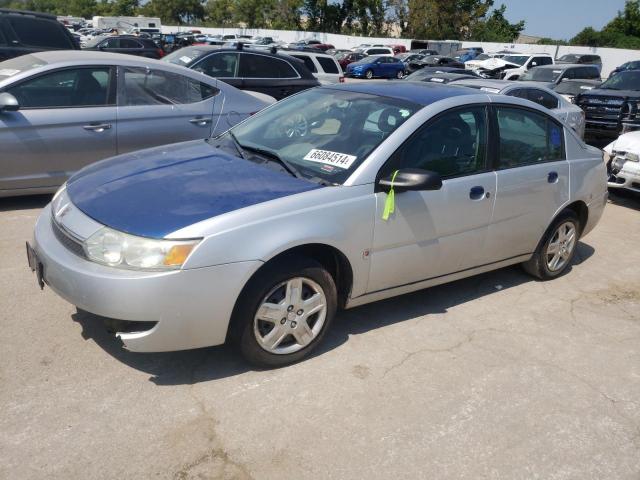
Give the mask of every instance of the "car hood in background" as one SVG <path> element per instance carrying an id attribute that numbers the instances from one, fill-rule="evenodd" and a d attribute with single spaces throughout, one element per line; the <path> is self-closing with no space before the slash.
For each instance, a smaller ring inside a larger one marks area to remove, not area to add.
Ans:
<path id="1" fill-rule="evenodd" d="M 495 58 L 491 58 L 483 61 L 480 61 L 473 66 L 476 68 L 483 68 L 488 70 L 492 70 L 505 67 L 507 66 L 515 68 L 522 67 L 515 63 L 505 61 L 501 59 Z"/>
<path id="2" fill-rule="evenodd" d="M 232 156 L 204 141 L 199 140 L 154 148 L 123 155 L 94 164 L 78 172 L 67 182 L 67 192 L 74 205 L 98 222 L 120 231 L 136 235 L 154 238 L 161 238 L 175 231 L 208 218 L 263 202 L 319 188 L 317 184 L 292 177 L 287 173 Z"/>
<path id="3" fill-rule="evenodd" d="M 622 135 L 616 140 L 610 144 L 606 146 L 603 150 L 611 155 L 614 150 L 618 152 L 627 152 L 634 153 L 640 155 L 640 131 L 634 131 Z"/>

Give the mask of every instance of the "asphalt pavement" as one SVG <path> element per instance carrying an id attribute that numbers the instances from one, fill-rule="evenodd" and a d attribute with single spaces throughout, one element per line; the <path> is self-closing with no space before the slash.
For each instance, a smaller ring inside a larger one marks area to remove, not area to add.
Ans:
<path id="1" fill-rule="evenodd" d="M 0 440 L 0 479 L 369 479 L 630 479 L 640 479 L 640 198 L 613 196 L 597 229 L 580 242 L 576 262 L 568 274 L 552 282 L 533 281 L 516 266 L 341 313 L 317 356 L 296 365 L 272 371 L 253 371 L 229 346 L 165 354 L 135 354 L 124 351 L 105 331 L 101 318 L 78 311 L 47 288 L 41 292 L 26 265 L 24 244 L 47 197 L 0 199 Z"/>

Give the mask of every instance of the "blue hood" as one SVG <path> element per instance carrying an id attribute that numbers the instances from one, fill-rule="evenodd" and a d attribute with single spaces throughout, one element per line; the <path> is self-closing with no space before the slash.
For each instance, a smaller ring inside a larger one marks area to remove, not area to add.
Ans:
<path id="1" fill-rule="evenodd" d="M 315 183 L 295 178 L 286 173 L 233 156 L 202 141 L 193 141 L 139 151 L 99 162 L 80 171 L 68 181 L 67 191 L 72 202 L 83 212 L 97 221 L 114 229 L 136 235 L 155 238 L 161 238 L 177 230 L 203 220 L 245 207 L 321 187 Z"/>

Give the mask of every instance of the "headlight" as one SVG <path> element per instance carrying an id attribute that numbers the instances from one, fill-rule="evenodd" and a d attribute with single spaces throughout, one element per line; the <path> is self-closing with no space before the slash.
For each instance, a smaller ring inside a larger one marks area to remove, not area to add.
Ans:
<path id="1" fill-rule="evenodd" d="M 168 270 L 180 268 L 200 240 L 160 240 L 134 236 L 105 227 L 95 233 L 84 242 L 85 253 L 90 260 L 106 265 L 123 268 L 157 270 Z"/>
<path id="2" fill-rule="evenodd" d="M 626 160 L 634 162 L 639 162 L 640 160 L 640 155 L 639 155 L 635 153 L 631 153 L 627 152 L 625 156 Z"/>

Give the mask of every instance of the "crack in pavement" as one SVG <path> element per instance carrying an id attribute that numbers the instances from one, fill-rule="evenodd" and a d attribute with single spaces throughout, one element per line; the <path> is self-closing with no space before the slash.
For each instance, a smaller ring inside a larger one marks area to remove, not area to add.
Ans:
<path id="1" fill-rule="evenodd" d="M 219 469 L 223 472 L 221 475 L 209 476 L 203 477 L 202 473 L 197 475 L 198 478 L 225 478 L 243 480 L 252 480 L 253 478 L 247 469 L 244 465 L 232 459 L 229 454 L 224 448 L 220 439 L 215 429 L 218 422 L 212 414 L 208 411 L 204 402 L 195 392 L 197 371 L 201 367 L 207 362 L 207 356 L 203 355 L 202 361 L 198 362 L 193 368 L 191 374 L 191 379 L 188 391 L 200 411 L 200 416 L 204 418 L 205 422 L 204 429 L 207 440 L 211 448 L 193 461 L 183 465 L 173 476 L 174 480 L 184 480 L 190 478 L 190 472 L 196 468 L 209 462 L 218 461 L 222 464 Z M 230 468 L 232 472 L 226 472 Z"/>

